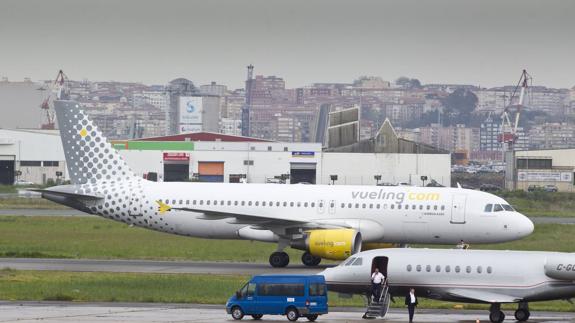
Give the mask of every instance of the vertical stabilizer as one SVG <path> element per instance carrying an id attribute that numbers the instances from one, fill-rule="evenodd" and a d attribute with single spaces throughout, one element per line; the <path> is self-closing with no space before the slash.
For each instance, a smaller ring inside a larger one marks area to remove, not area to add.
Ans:
<path id="1" fill-rule="evenodd" d="M 53 103 L 55 109 L 70 178 L 73 184 L 91 184 L 103 181 L 113 181 L 128 180 L 134 177 L 133 173 L 119 154 L 108 142 L 96 126 L 80 108 L 80 106 L 77 102 L 60 100 Z"/>

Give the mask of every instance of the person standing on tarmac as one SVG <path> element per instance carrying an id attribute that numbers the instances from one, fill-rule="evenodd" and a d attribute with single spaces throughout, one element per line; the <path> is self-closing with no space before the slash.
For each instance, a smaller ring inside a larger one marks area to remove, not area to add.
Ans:
<path id="1" fill-rule="evenodd" d="M 418 301 L 416 296 L 415 295 L 415 289 L 411 288 L 409 293 L 410 294 L 406 295 L 405 301 L 405 305 L 409 306 L 408 307 L 409 319 L 409 323 L 412 323 L 416 306 L 418 305 Z"/>
<path id="2" fill-rule="evenodd" d="M 372 295 L 374 300 L 378 302 L 381 292 L 382 285 L 385 279 L 385 276 L 380 272 L 378 268 L 375 268 L 375 269 L 371 277 L 372 285 Z"/>

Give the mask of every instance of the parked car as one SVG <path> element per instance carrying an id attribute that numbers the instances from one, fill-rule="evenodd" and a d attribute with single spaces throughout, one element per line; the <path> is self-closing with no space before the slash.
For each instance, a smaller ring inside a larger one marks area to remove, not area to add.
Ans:
<path id="1" fill-rule="evenodd" d="M 34 185 L 34 183 L 29 181 L 23 180 L 16 180 L 14 183 L 14 185 L 19 186 L 25 186 Z"/>
<path id="2" fill-rule="evenodd" d="M 543 190 L 546 192 L 558 192 L 558 189 L 556 185 L 548 184 L 543 187 Z"/>
<path id="3" fill-rule="evenodd" d="M 482 184 L 480 187 L 480 189 L 481 191 L 490 192 L 498 191 L 502 189 L 501 187 L 496 185 L 490 184 Z"/>
<path id="4" fill-rule="evenodd" d="M 527 191 L 530 192 L 540 191 L 544 189 L 539 185 L 529 185 Z"/>
<path id="5" fill-rule="evenodd" d="M 328 314 L 327 289 L 324 276 L 318 275 L 261 275 L 253 277 L 226 302 L 226 312 L 232 315 L 233 319 L 240 320 L 246 315 L 251 315 L 253 319 L 258 320 L 264 315 L 285 315 L 289 321 L 295 321 L 300 317 L 305 317 L 310 321 L 315 321 L 319 315 Z"/>

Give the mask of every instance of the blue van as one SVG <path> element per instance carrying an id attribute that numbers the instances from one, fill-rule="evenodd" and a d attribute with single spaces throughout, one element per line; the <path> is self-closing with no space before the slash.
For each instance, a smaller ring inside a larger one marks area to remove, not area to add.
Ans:
<path id="1" fill-rule="evenodd" d="M 226 311 L 236 320 L 240 320 L 246 315 L 250 315 L 256 320 L 261 319 L 263 315 L 285 315 L 289 321 L 295 321 L 300 317 L 305 317 L 310 321 L 315 321 L 319 315 L 328 313 L 327 292 L 324 276 L 318 275 L 256 275 L 238 291 L 235 296 L 230 297 L 226 304 Z"/>

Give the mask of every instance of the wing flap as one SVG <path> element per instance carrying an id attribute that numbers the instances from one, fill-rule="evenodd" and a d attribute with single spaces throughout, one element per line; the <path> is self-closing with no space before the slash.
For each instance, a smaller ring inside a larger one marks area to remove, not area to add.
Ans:
<path id="1" fill-rule="evenodd" d="M 513 296 L 485 291 L 480 290 L 464 289 L 452 289 L 448 291 L 448 295 L 454 296 L 459 298 L 463 298 L 475 301 L 479 301 L 487 303 L 513 303 L 521 301 L 521 298 Z"/>

